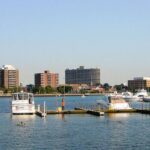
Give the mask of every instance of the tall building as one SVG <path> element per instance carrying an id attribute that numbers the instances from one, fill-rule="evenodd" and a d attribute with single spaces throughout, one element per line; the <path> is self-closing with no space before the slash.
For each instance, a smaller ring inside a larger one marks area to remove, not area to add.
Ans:
<path id="1" fill-rule="evenodd" d="M 19 85 L 19 71 L 12 66 L 10 65 L 5 65 L 1 68 L 0 69 L 0 87 L 7 88 L 11 88 L 18 87 Z"/>
<path id="2" fill-rule="evenodd" d="M 136 77 L 132 80 L 128 80 L 128 88 L 133 91 L 135 90 L 142 89 L 149 89 L 150 87 L 150 77 Z"/>
<path id="3" fill-rule="evenodd" d="M 34 81 L 35 79 L 35 86 L 41 87 L 52 86 L 50 87 L 56 88 L 58 86 L 59 82 L 59 75 L 56 73 L 50 73 L 50 72 L 46 70 L 46 71 L 43 72 L 45 73 L 36 73 L 35 76 Z"/>
<path id="4" fill-rule="evenodd" d="M 85 69 L 83 66 L 78 67 L 80 68 L 74 69 L 66 69 L 65 72 L 65 83 L 68 84 L 80 84 L 95 85 L 99 85 L 100 83 L 100 69 L 96 68 Z"/>

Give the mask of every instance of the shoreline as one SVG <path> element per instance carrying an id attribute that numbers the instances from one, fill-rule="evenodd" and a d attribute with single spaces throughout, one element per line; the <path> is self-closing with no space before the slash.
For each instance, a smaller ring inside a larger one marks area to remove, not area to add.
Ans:
<path id="1" fill-rule="evenodd" d="M 94 93 L 90 94 L 92 93 L 88 93 L 86 94 L 64 94 L 66 95 L 62 94 L 34 94 L 34 97 L 54 97 L 59 96 L 57 97 L 70 96 L 101 96 L 105 94 L 99 93 Z M 9 95 L 0 95 L 0 98 L 5 97 L 12 97 L 12 94 L 7 94 Z"/>

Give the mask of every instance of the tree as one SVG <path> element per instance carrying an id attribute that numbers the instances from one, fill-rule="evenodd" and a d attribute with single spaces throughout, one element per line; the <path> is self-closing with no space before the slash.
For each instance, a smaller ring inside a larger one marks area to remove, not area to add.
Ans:
<path id="1" fill-rule="evenodd" d="M 110 87 L 111 86 L 107 83 L 104 83 L 103 88 L 106 90 L 104 91 L 108 91 Z"/>
<path id="2" fill-rule="evenodd" d="M 33 86 L 32 91 L 34 94 L 39 93 L 39 87 L 34 87 Z"/>
<path id="3" fill-rule="evenodd" d="M 39 94 L 45 94 L 45 88 L 43 87 L 39 87 Z"/>
<path id="4" fill-rule="evenodd" d="M 115 85 L 116 90 L 122 92 L 120 91 L 127 90 L 127 86 L 123 85 L 125 84 L 121 84 L 119 85 Z"/>
<path id="5" fill-rule="evenodd" d="M 46 86 L 45 88 L 45 92 L 48 94 L 49 93 L 53 93 L 54 91 L 54 89 L 50 86 Z"/>
<path id="6" fill-rule="evenodd" d="M 72 90 L 73 89 L 72 86 L 59 86 L 58 88 L 57 86 L 57 91 L 60 93 L 64 94 L 65 93 L 70 93 Z"/>

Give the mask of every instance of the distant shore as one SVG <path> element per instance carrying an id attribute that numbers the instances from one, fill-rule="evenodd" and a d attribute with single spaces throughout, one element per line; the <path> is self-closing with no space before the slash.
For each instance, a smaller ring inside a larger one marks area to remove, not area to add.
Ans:
<path id="1" fill-rule="evenodd" d="M 89 94 L 64 94 L 66 95 L 62 94 L 36 94 L 33 96 L 38 97 L 44 97 L 55 96 L 53 97 L 57 96 L 61 97 L 64 96 L 98 96 L 103 95 L 105 94 L 97 93 L 89 93 L 91 94 L 87 93 Z"/>
<path id="2" fill-rule="evenodd" d="M 64 94 L 66 95 L 62 94 L 34 94 L 34 97 L 54 97 L 59 96 L 57 97 L 68 96 L 96 96 L 105 95 L 101 93 L 88 93 L 86 94 Z M 5 95 L 0 95 L 0 97 L 10 97 L 13 95 L 11 94 L 3 94 Z"/>

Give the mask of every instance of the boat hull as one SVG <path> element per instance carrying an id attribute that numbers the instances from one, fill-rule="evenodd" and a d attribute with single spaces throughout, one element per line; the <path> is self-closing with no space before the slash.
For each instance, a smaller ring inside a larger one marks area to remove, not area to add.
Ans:
<path id="1" fill-rule="evenodd" d="M 13 104 L 12 107 L 12 114 L 35 114 L 35 106 L 32 104 L 26 104 L 22 105 L 21 103 L 21 105 L 15 104 L 17 105 Z"/>
<path id="2" fill-rule="evenodd" d="M 146 102 L 150 102 L 150 97 L 147 97 L 143 98 L 143 101 Z"/>

